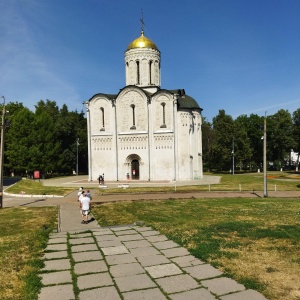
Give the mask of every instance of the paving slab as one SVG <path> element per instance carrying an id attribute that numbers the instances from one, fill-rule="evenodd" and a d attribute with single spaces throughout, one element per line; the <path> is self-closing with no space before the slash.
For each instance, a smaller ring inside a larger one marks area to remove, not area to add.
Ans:
<path id="1" fill-rule="evenodd" d="M 66 243 L 67 241 L 67 237 L 56 237 L 58 238 L 53 238 L 49 239 L 48 244 L 57 244 Z"/>
<path id="2" fill-rule="evenodd" d="M 139 232 L 145 237 L 160 235 L 160 232 L 158 231 L 152 230 L 148 230 L 150 231 L 145 231 Z"/>
<path id="3" fill-rule="evenodd" d="M 117 289 L 113 286 L 109 287 L 105 287 L 82 291 L 79 294 L 79 298 L 82 299 L 92 299 L 111 300 L 121 300 L 121 298 L 118 293 Z"/>
<path id="4" fill-rule="evenodd" d="M 94 261 L 90 262 L 87 262 L 75 263 L 74 270 L 76 274 L 81 275 L 79 274 L 95 273 L 100 272 L 104 272 L 108 271 L 107 265 L 106 265 L 104 261 Z"/>
<path id="5" fill-rule="evenodd" d="M 96 236 L 97 243 L 98 241 L 99 243 L 103 241 L 116 241 L 117 239 L 115 235 L 113 234 L 104 234 L 106 235 L 102 235 Z"/>
<path id="6" fill-rule="evenodd" d="M 148 247 L 151 247 L 151 243 L 150 243 L 146 240 L 139 240 L 137 241 L 130 241 L 126 242 L 126 241 L 122 243 L 129 249 L 140 248 Z"/>
<path id="7" fill-rule="evenodd" d="M 106 260 L 109 265 L 126 264 L 132 263 L 136 263 L 137 261 L 132 254 L 120 254 L 118 255 L 114 255 L 108 256 L 107 255 Z"/>
<path id="8" fill-rule="evenodd" d="M 223 277 L 221 278 L 213 278 L 215 279 L 201 281 L 201 284 L 205 287 L 210 291 L 217 295 L 222 295 L 245 290 L 245 287 L 241 284 L 238 283 L 234 280 L 229 278 Z"/>
<path id="9" fill-rule="evenodd" d="M 218 299 L 207 290 L 203 288 L 199 288 L 201 289 L 197 289 L 184 292 L 175 294 L 168 295 L 173 300 L 213 300 Z"/>
<path id="10" fill-rule="evenodd" d="M 99 228 L 101 229 L 93 230 L 93 234 L 96 236 L 101 235 L 111 235 L 112 233 L 113 232 L 109 229 L 105 228 Z"/>
<path id="11" fill-rule="evenodd" d="M 197 265 L 199 266 L 187 267 L 183 269 L 193 277 L 199 280 L 211 278 L 219 276 L 223 274 L 222 272 L 208 264 Z"/>
<path id="12" fill-rule="evenodd" d="M 70 235 L 70 239 L 76 238 L 80 238 L 91 237 L 92 235 L 92 233 L 88 232 L 84 232 L 82 233 L 78 233 L 72 234 Z"/>
<path id="13" fill-rule="evenodd" d="M 171 263 L 170 264 L 166 264 L 160 265 L 155 266 L 145 267 L 145 270 L 149 273 L 152 278 L 157 278 L 174 275 L 181 274 L 183 273 L 181 269 L 176 266 L 175 264 Z"/>
<path id="14" fill-rule="evenodd" d="M 91 261 L 96 260 L 102 260 L 103 258 L 103 257 L 99 251 L 99 250 L 95 251 L 92 251 L 76 252 L 72 254 L 72 256 L 75 262 Z"/>
<path id="15" fill-rule="evenodd" d="M 153 242 L 167 241 L 169 239 L 164 235 L 155 235 L 153 236 L 147 236 L 146 239 L 150 242 L 152 243 Z"/>
<path id="16" fill-rule="evenodd" d="M 157 255 L 153 255 L 143 256 L 137 257 L 137 259 L 140 263 L 141 265 L 145 267 L 157 265 L 171 263 L 169 262 L 172 262 L 163 255 L 159 254 Z"/>
<path id="17" fill-rule="evenodd" d="M 252 290 L 246 290 L 244 291 L 235 293 L 223 296 L 220 297 L 221 300 L 268 300 L 264 296 L 256 291 Z"/>
<path id="18" fill-rule="evenodd" d="M 122 226 L 122 225 L 120 226 L 115 226 L 111 227 L 111 230 L 115 232 L 122 231 L 123 231 L 130 230 L 128 229 L 135 227 L 130 225 L 126 225 Z"/>
<path id="19" fill-rule="evenodd" d="M 124 298 L 124 300 L 163 300 L 167 299 L 165 295 L 157 288 L 152 288 L 154 289 L 149 289 L 136 291 L 128 292 L 122 294 Z"/>
<path id="20" fill-rule="evenodd" d="M 152 243 L 154 244 L 152 245 L 158 249 L 163 250 L 161 249 L 166 249 L 179 247 L 180 246 L 176 243 L 170 240 L 166 240 L 168 241 L 164 241 Z"/>
<path id="21" fill-rule="evenodd" d="M 193 289 L 199 288 L 200 286 L 197 281 L 187 274 L 181 274 L 183 275 L 178 275 L 162 278 L 156 279 L 157 284 L 167 293 L 171 293 L 169 294 L 181 292 Z"/>
<path id="22" fill-rule="evenodd" d="M 183 256 L 171 258 L 171 261 L 175 262 L 178 266 L 183 267 L 187 267 L 194 266 L 202 264 L 204 264 L 204 262 L 198 259 L 191 255 L 186 255 L 188 256 Z"/>
<path id="23" fill-rule="evenodd" d="M 48 244 L 45 250 L 46 251 L 60 251 L 67 250 L 67 244 Z"/>
<path id="24" fill-rule="evenodd" d="M 139 234 L 129 234 L 131 235 L 126 235 L 120 236 L 117 238 L 121 241 L 131 241 L 142 240 L 144 239 L 143 236 L 142 236 Z"/>
<path id="25" fill-rule="evenodd" d="M 109 270 L 112 276 L 116 278 L 117 277 L 121 277 L 125 276 L 134 275 L 145 273 L 145 269 L 138 263 L 131 263 L 129 264 L 121 264 L 115 265 L 110 267 L 110 270 Z"/>
<path id="26" fill-rule="evenodd" d="M 135 257 L 147 256 L 151 255 L 156 255 L 161 254 L 156 248 L 152 247 L 143 247 L 145 248 L 140 248 L 130 249 L 131 254 Z"/>
<path id="27" fill-rule="evenodd" d="M 45 267 L 41 270 L 43 271 L 47 271 L 62 270 L 66 270 L 71 268 L 71 266 L 70 259 L 68 258 L 64 259 L 48 260 L 44 261 Z"/>
<path id="28" fill-rule="evenodd" d="M 65 232 L 58 232 L 56 233 L 51 233 L 49 237 L 49 239 L 58 238 L 63 237 L 67 237 L 67 233 Z"/>
<path id="29" fill-rule="evenodd" d="M 86 237 L 82 238 L 74 238 L 69 240 L 69 243 L 72 245 L 87 244 L 93 243 L 95 242 L 93 238 L 91 237 Z"/>
<path id="30" fill-rule="evenodd" d="M 41 277 L 41 281 L 43 285 L 50 285 L 68 283 L 72 283 L 72 278 L 70 270 L 65 270 L 67 271 L 54 272 L 46 273 L 38 275 Z"/>
<path id="31" fill-rule="evenodd" d="M 165 256 L 169 258 L 181 256 L 185 256 L 189 254 L 189 253 L 186 249 L 182 247 L 177 247 L 179 248 L 175 248 L 162 250 L 161 251 Z"/>
<path id="32" fill-rule="evenodd" d="M 101 245 L 102 248 L 114 247 L 118 246 L 122 246 L 123 244 L 119 241 L 117 239 L 115 240 L 103 241 L 99 242 L 98 240 L 99 247 Z"/>
<path id="33" fill-rule="evenodd" d="M 131 229 L 129 230 L 115 231 L 115 235 L 117 236 L 126 235 L 130 235 L 138 233 L 136 231 L 136 230 Z"/>
<path id="34" fill-rule="evenodd" d="M 89 244 L 77 245 L 72 246 L 71 249 L 72 253 L 76 252 L 91 251 L 98 250 L 98 248 L 96 244 L 94 242 L 93 244 Z"/>
<path id="35" fill-rule="evenodd" d="M 41 288 L 41 292 L 38 297 L 39 300 L 48 300 L 52 299 L 67 300 L 75 299 L 75 296 L 73 290 L 73 285 L 71 284 L 68 284 L 64 285 L 58 285 L 46 287 Z"/>
<path id="36" fill-rule="evenodd" d="M 90 274 L 86 275 L 78 276 L 77 281 L 78 288 L 81 290 L 85 289 L 101 287 L 105 286 L 109 286 L 114 285 L 113 281 L 109 273 L 107 272 L 103 273 Z"/>
<path id="37" fill-rule="evenodd" d="M 146 227 L 137 227 L 139 226 L 135 227 L 135 230 L 139 232 L 147 231 L 152 230 L 152 229 L 153 228 L 149 227 L 144 226 Z"/>
<path id="38" fill-rule="evenodd" d="M 56 251 L 54 252 L 50 252 L 44 253 L 44 254 L 43 258 L 46 259 L 50 260 L 51 259 L 68 258 L 68 254 L 67 251 Z"/>
<path id="39" fill-rule="evenodd" d="M 138 275 L 134 275 L 123 277 L 119 277 L 114 279 L 118 287 L 121 292 L 125 292 L 129 291 L 145 289 L 149 288 L 156 287 L 156 285 L 147 274 L 140 274 Z"/>
<path id="40" fill-rule="evenodd" d="M 123 246 L 116 246 L 112 247 L 102 248 L 103 253 L 107 256 L 111 255 L 122 254 L 129 253 L 129 251 L 126 247 L 122 245 Z"/>

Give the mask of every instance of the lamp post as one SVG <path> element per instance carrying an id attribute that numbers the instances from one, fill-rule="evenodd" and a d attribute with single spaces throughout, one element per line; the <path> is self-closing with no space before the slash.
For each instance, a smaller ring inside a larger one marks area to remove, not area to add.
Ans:
<path id="1" fill-rule="evenodd" d="M 0 98 L 3 98 L 3 108 L 2 112 L 1 131 L 1 137 L 0 156 L 0 208 L 3 208 L 3 167 L 4 149 L 4 139 L 5 121 L 5 98 L 6 97 L 2 96 Z"/>
<path id="2" fill-rule="evenodd" d="M 79 139 L 78 137 L 76 141 L 77 153 L 76 168 L 76 174 L 78 177 L 78 149 L 79 143 Z"/>
<path id="3" fill-rule="evenodd" d="M 234 172 L 235 167 L 234 160 L 234 139 L 233 137 L 232 146 L 232 171 L 233 169 L 232 173 L 234 176 L 234 174 L 235 170 Z"/>
<path id="4" fill-rule="evenodd" d="M 265 112 L 264 124 L 264 128 L 263 145 L 263 168 L 264 186 L 264 197 L 268 197 L 267 184 L 267 167 L 266 150 L 267 139 L 266 128 L 266 114 Z"/>

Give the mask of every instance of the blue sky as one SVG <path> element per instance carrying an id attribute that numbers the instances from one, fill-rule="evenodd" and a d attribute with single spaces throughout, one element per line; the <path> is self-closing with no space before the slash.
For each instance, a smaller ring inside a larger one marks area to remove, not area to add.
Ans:
<path id="1" fill-rule="evenodd" d="M 221 108 L 234 118 L 244 114 L 270 115 L 283 108 L 292 112 L 300 107 L 300 0 L 120 0 L 0 0 L 0 96 L 4 95 L 7 102 L 16 101 L 33 110 L 39 100 L 54 100 L 60 108 L 65 102 L 69 109 L 81 111 L 83 107 L 82 102 L 89 99 L 96 93 L 114 94 L 125 86 L 124 52 L 131 41 L 140 36 L 141 28 L 140 19 L 142 8 L 145 22 L 145 36 L 153 40 L 161 52 L 161 87 L 167 89 L 185 89 L 186 93 L 196 99 L 203 111 L 203 115 L 210 122 Z"/>

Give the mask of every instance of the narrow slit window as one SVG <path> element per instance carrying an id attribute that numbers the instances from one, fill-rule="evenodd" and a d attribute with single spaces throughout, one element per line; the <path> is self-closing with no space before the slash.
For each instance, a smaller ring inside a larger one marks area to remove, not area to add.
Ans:
<path id="1" fill-rule="evenodd" d="M 102 107 L 100 108 L 101 114 L 101 121 L 100 119 L 101 125 L 102 126 L 100 130 L 101 131 L 105 131 L 104 115 L 104 108 Z"/>
<path id="2" fill-rule="evenodd" d="M 139 61 L 136 61 L 137 71 L 137 83 L 139 86 L 140 82 L 140 65 Z"/>
<path id="3" fill-rule="evenodd" d="M 129 128 L 133 130 L 136 129 L 135 122 L 135 105 L 133 104 L 131 105 L 132 111 L 132 121 L 133 125 Z"/>
<path id="4" fill-rule="evenodd" d="M 162 128 L 166 128 L 165 117 L 165 108 L 166 104 L 163 102 L 162 104 L 161 102 L 162 110 L 162 118 L 163 124 L 159 127 Z"/>
<path id="5" fill-rule="evenodd" d="M 151 60 L 149 63 L 149 85 L 152 85 L 152 67 L 153 63 Z"/>

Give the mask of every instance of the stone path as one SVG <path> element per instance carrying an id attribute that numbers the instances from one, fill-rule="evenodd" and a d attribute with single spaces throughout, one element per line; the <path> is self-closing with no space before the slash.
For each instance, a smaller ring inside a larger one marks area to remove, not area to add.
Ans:
<path id="1" fill-rule="evenodd" d="M 39 300 L 91 299 L 112 300 L 118 299 L 133 300 L 187 299 L 191 300 L 195 299 L 248 300 L 255 300 L 266 299 L 263 295 L 253 290 L 248 290 L 242 285 L 231 279 L 226 277 L 217 269 L 190 255 L 188 251 L 151 228 L 131 225 L 112 227 L 100 227 L 95 220 L 86 225 L 80 223 L 81 220 L 77 203 L 62 203 L 60 207 L 60 232 L 51 234 L 44 256 L 45 267 L 41 270 L 40 274 L 43 286 L 39 295 Z"/>

